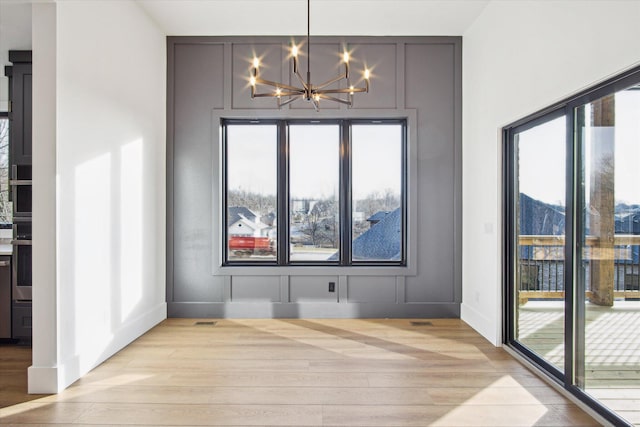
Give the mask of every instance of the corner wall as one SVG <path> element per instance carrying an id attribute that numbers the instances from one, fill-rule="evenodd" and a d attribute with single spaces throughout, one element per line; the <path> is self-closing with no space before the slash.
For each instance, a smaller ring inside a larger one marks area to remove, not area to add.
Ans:
<path id="1" fill-rule="evenodd" d="M 500 130 L 505 125 L 554 103 L 594 83 L 640 63 L 640 2 L 636 1 L 492 1 L 463 36 L 463 300 L 460 317 L 497 346 L 502 342 L 502 285 L 501 140 Z"/>
<path id="2" fill-rule="evenodd" d="M 83 1 L 66 1 L 53 4 L 34 4 L 34 76 L 39 73 L 40 91 L 35 93 L 34 105 L 45 95 L 48 107 L 34 110 L 34 296 L 35 315 L 34 320 L 34 363 L 29 372 L 29 393 L 48 393 L 60 391 L 166 317 L 165 288 L 165 196 L 165 114 L 166 68 L 165 37 L 135 2 Z M 43 45 L 50 49 L 47 63 L 37 61 Z M 36 18 L 44 9 L 47 20 L 46 25 Z M 38 68 L 41 63 L 51 68 Z"/>

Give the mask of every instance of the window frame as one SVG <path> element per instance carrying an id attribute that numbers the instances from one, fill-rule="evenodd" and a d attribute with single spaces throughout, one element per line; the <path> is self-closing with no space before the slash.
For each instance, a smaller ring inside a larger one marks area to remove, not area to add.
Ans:
<path id="1" fill-rule="evenodd" d="M 7 132 L 7 144 L 6 148 L 7 152 L 7 174 L 5 186 L 6 186 L 6 191 L 2 191 L 0 188 L 0 194 L 5 193 L 7 194 L 6 199 L 6 203 L 8 203 L 10 208 L 10 212 L 4 222 L 9 223 L 13 223 L 13 203 L 11 195 L 11 187 L 9 183 L 11 179 L 11 164 L 10 141 L 10 135 L 11 119 L 8 111 L 0 111 L 0 120 L 6 120 L 8 125 Z M 3 222 L 1 217 L 0 222 Z"/>
<path id="2" fill-rule="evenodd" d="M 409 264 L 409 193 L 410 146 L 409 129 L 409 117 L 395 118 L 347 118 L 343 119 L 327 118 L 310 119 L 306 118 L 287 118 L 263 119 L 245 118 L 237 119 L 220 117 L 220 236 L 219 243 L 221 256 L 217 273 L 240 267 L 264 267 L 268 269 L 275 267 L 310 267 L 329 268 L 346 267 L 352 269 L 359 267 L 392 267 L 398 275 L 397 267 L 406 270 Z M 299 125 L 339 125 L 339 131 L 339 226 L 339 259 L 335 261 L 290 261 L 289 238 L 290 225 L 289 160 L 289 127 Z M 277 255 L 275 261 L 239 260 L 228 260 L 228 255 L 227 164 L 227 127 L 231 125 L 270 125 L 277 125 L 277 218 Z M 351 130 L 354 125 L 390 125 L 396 124 L 401 126 L 401 183 L 400 206 L 402 214 L 401 223 L 401 260 L 352 260 L 352 221 Z"/>

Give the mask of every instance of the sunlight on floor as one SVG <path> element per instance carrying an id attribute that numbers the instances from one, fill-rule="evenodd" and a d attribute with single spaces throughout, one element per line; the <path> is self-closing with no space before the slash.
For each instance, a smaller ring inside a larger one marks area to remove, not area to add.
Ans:
<path id="1" fill-rule="evenodd" d="M 510 376 L 504 376 L 482 390 L 466 401 L 458 405 L 431 425 L 440 426 L 478 425 L 495 426 L 535 426 L 548 411 L 547 407 Z M 514 402 L 508 414 L 482 410 L 482 405 L 491 405 L 498 401 Z M 517 396 L 515 402 L 513 396 Z"/>
<path id="2" fill-rule="evenodd" d="M 379 359 L 387 360 L 392 359 L 400 360 L 413 359 L 413 357 L 391 351 L 378 347 L 352 340 L 345 339 L 328 332 L 318 331 L 282 320 L 277 322 L 274 328 L 273 323 L 269 323 L 270 326 L 265 326 L 264 321 L 247 319 L 249 320 L 234 320 L 238 323 L 270 334 L 274 334 L 297 342 L 315 347 L 342 355 L 356 354 L 358 358 Z"/>

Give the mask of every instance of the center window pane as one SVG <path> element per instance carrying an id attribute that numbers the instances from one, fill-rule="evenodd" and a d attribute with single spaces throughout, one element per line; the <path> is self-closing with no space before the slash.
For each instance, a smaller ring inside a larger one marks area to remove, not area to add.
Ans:
<path id="1" fill-rule="evenodd" d="M 338 261 L 340 236 L 339 219 L 339 198 L 340 134 L 338 125 L 291 125 L 289 129 L 289 178 L 290 198 L 289 202 L 290 218 L 290 261 Z"/>

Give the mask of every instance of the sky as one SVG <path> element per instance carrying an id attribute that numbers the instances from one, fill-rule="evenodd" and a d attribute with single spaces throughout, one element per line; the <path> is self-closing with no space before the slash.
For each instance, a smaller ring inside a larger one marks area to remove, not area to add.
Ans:
<path id="1" fill-rule="evenodd" d="M 520 192 L 547 203 L 565 205 L 566 154 L 565 149 L 565 116 L 556 119 L 523 132 L 519 134 L 519 178 Z M 586 175 L 591 174 L 590 161 L 590 146 L 603 138 L 615 137 L 615 203 L 640 204 L 640 141 L 640 90 L 618 92 L 616 95 L 615 128 L 607 130 L 600 128 L 593 128 L 586 132 L 585 155 Z M 589 179 L 585 182 L 587 196 L 589 193 Z M 590 115 L 589 108 L 585 114 Z"/>
<path id="2" fill-rule="evenodd" d="M 335 125 L 290 125 L 290 190 L 292 198 L 324 198 L 339 193 L 339 127 Z M 363 198 L 373 191 L 384 192 L 388 187 L 399 193 L 401 185 L 401 147 L 402 129 L 400 125 L 354 125 L 352 135 L 353 195 L 355 199 Z M 276 127 L 272 125 L 234 125 L 228 127 L 228 146 L 229 166 L 228 185 L 230 189 L 242 189 L 246 191 L 267 194 L 276 194 L 277 136 Z"/>

